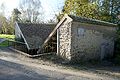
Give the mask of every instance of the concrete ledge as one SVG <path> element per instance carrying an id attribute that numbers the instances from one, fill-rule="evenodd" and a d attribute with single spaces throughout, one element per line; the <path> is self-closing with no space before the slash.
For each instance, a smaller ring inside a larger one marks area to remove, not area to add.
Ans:
<path id="1" fill-rule="evenodd" d="M 21 54 L 31 58 L 39 57 L 42 56 L 51 54 L 53 53 L 46 53 L 35 55 L 31 55 L 21 51 L 11 47 L 8 48 L 10 49 Z"/>

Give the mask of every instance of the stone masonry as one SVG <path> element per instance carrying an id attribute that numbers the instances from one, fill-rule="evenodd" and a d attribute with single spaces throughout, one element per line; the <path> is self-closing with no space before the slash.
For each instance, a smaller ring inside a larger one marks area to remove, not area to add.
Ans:
<path id="1" fill-rule="evenodd" d="M 58 54 L 58 55 L 62 57 L 67 60 L 71 60 L 71 22 L 66 21 L 62 26 L 61 24 L 61 27 L 57 30 L 58 40 L 58 44 L 57 44 L 59 48 L 58 51 L 59 49 Z"/>
<path id="2" fill-rule="evenodd" d="M 77 61 L 81 61 L 79 60 L 86 61 L 93 59 L 100 60 L 102 60 L 103 59 L 112 57 L 114 52 L 114 40 L 116 28 L 114 27 L 101 26 L 89 24 L 85 24 L 81 23 L 73 22 L 72 27 L 73 25 L 72 30 L 72 34 L 71 32 L 72 36 L 71 49 L 71 54 L 72 60 Z"/>

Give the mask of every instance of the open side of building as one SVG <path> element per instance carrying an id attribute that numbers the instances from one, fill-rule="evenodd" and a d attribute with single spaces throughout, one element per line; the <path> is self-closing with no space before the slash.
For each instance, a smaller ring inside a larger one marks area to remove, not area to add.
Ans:
<path id="1" fill-rule="evenodd" d="M 17 41 L 21 42 L 21 43 L 17 43 L 16 47 L 17 49 L 27 53 L 31 55 L 36 55 L 38 50 L 39 49 L 40 49 L 44 41 L 49 35 L 51 33 L 55 26 L 55 24 L 38 24 L 24 23 L 16 23 L 15 28 L 15 33 L 16 41 Z M 24 44 L 20 44 L 22 43 L 23 43 Z"/>

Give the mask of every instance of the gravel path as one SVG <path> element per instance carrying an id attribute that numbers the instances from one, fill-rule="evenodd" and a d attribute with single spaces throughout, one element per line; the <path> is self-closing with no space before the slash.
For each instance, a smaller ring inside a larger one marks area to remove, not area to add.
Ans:
<path id="1" fill-rule="evenodd" d="M 53 66 L 46 65 L 44 64 L 48 63 L 41 60 L 34 59 L 26 57 L 25 56 L 10 50 L 11 49 L 5 48 L 0 48 L 0 80 L 120 80 L 120 78 L 111 76 L 98 74 L 92 73 L 88 71 L 88 72 L 73 70 L 65 69 L 56 65 L 53 64 Z"/>

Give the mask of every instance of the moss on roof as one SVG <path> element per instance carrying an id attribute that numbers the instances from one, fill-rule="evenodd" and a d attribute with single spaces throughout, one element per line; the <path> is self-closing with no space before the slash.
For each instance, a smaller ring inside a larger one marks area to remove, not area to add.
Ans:
<path id="1" fill-rule="evenodd" d="M 89 18 L 81 17 L 76 16 L 72 15 L 67 15 L 73 19 L 73 22 L 78 22 L 91 24 L 100 25 L 107 26 L 116 27 L 118 25 L 113 23 L 112 23 L 98 20 Z"/>
<path id="2" fill-rule="evenodd" d="M 20 29 L 25 39 L 26 39 L 27 43 L 31 50 L 32 49 L 38 49 L 40 45 L 41 46 L 42 45 L 44 41 L 49 35 L 51 33 L 55 26 L 55 24 L 39 24 L 25 23 L 18 23 Z"/>

